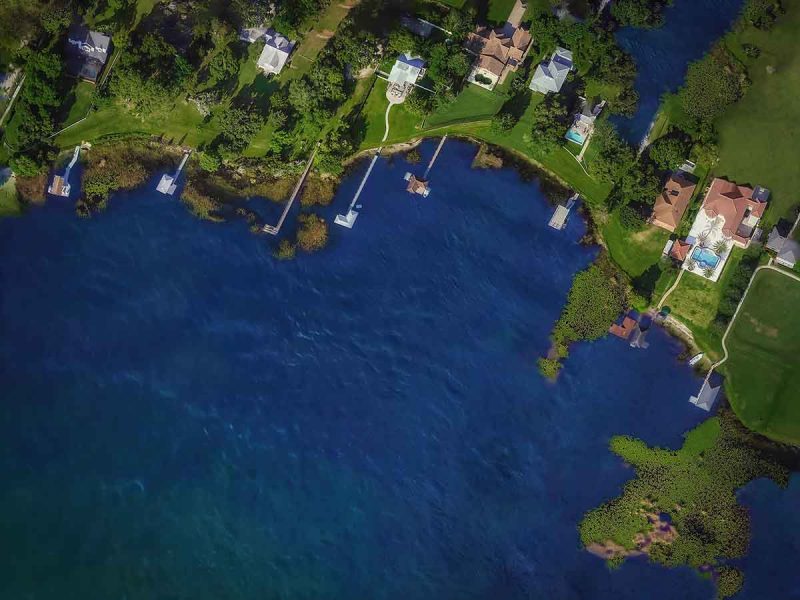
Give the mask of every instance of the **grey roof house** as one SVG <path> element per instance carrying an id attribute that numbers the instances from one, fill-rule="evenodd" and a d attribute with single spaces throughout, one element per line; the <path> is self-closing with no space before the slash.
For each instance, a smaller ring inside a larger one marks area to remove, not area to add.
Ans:
<path id="1" fill-rule="evenodd" d="M 574 68 L 572 52 L 561 47 L 557 47 L 551 58 L 540 63 L 537 67 L 529 86 L 531 90 L 544 94 L 560 91 L 570 71 Z"/>
<path id="2" fill-rule="evenodd" d="M 800 258 L 800 243 L 791 238 L 792 228 L 792 224 L 782 218 L 773 228 L 768 237 L 766 248 L 776 253 L 775 261 L 779 264 L 789 268 L 793 268 Z"/>
<path id="3" fill-rule="evenodd" d="M 268 29 L 263 36 L 265 42 L 265 46 L 257 61 L 257 65 L 266 73 L 280 74 L 296 44 L 275 30 Z"/>
<path id="4" fill-rule="evenodd" d="M 99 32 L 89 30 L 83 26 L 74 25 L 69 28 L 66 51 L 66 69 L 69 74 L 92 83 L 96 83 L 108 59 L 111 49 L 111 38 Z"/>

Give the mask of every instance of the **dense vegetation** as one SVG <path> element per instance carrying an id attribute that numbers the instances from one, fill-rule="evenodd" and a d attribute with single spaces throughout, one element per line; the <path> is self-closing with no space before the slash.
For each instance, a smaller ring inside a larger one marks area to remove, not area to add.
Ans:
<path id="1" fill-rule="evenodd" d="M 611 13 L 621 26 L 629 26 L 643 28 L 650 28 L 662 26 L 664 22 L 663 11 L 666 5 L 671 5 L 673 0 L 617 0 L 611 4 Z"/>
<path id="2" fill-rule="evenodd" d="M 627 303 L 626 284 L 621 275 L 604 253 L 588 268 L 575 276 L 565 307 L 551 334 L 552 348 L 547 357 L 539 359 L 539 368 L 543 375 L 552 378 L 556 376 L 561 367 L 560 360 L 568 356 L 568 348 L 571 343 L 583 340 L 595 340 L 606 335 L 610 326 L 625 308 Z"/>
<path id="3" fill-rule="evenodd" d="M 677 451 L 648 447 L 641 441 L 625 436 L 614 437 L 611 442 L 611 450 L 636 469 L 636 478 L 627 483 L 621 496 L 586 514 L 580 525 L 580 534 L 584 545 L 613 543 L 624 549 L 615 554 L 617 559 L 624 556 L 625 552 L 642 548 L 640 534 L 648 534 L 653 530 L 647 514 L 667 514 L 678 535 L 671 543 L 655 542 L 645 549 L 651 560 L 670 567 L 687 565 L 699 571 L 710 569 L 717 582 L 719 597 L 727 597 L 737 592 L 743 580 L 741 572 L 725 562 L 746 555 L 750 537 L 748 512 L 737 503 L 736 491 L 755 478 L 768 477 L 782 485 L 788 482 L 788 469 L 764 448 L 758 437 L 741 426 L 731 413 L 726 411 L 704 423 L 689 433 L 682 448 Z"/>

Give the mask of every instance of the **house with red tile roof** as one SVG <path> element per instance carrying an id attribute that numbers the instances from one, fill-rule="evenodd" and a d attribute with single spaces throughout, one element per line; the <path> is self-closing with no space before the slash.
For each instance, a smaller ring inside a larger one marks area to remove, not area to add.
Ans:
<path id="1" fill-rule="evenodd" d="M 670 176 L 656 200 L 651 218 L 651 224 L 671 232 L 676 230 L 687 208 L 697 185 L 684 174 L 679 172 Z"/>
<path id="2" fill-rule="evenodd" d="M 467 80 L 491 91 L 497 84 L 503 82 L 509 73 L 517 70 L 524 60 L 532 40 L 530 33 L 521 27 L 515 27 L 508 23 L 502 28 L 494 29 L 487 27 L 479 27 L 476 31 L 469 34 L 465 48 L 477 57 Z"/>
<path id="3" fill-rule="evenodd" d="M 769 190 L 758 186 L 754 189 L 719 178 L 715 178 L 706 194 L 702 207 L 702 211 L 708 218 L 716 221 L 720 224 L 723 237 L 730 240 L 736 245 L 745 248 L 749 245 L 756 228 L 768 205 Z"/>
<path id="4" fill-rule="evenodd" d="M 638 325 L 637 320 L 628 315 L 623 318 L 622 323 L 615 323 L 610 327 L 609 332 L 613 335 L 622 339 L 627 340 Z"/>
<path id="5" fill-rule="evenodd" d="M 685 261 L 692 247 L 693 246 L 685 241 L 676 240 L 673 244 L 669 253 L 670 257 L 681 263 Z"/>

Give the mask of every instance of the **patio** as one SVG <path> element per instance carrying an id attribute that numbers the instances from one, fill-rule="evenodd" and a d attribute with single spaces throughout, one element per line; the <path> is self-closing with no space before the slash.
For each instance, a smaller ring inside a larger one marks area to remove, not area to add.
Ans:
<path id="1" fill-rule="evenodd" d="M 729 256 L 733 245 L 731 239 L 724 234 L 725 219 L 721 216 L 710 217 L 705 210 L 699 210 L 686 241 L 692 246 L 681 268 L 714 282 L 718 281 Z"/>

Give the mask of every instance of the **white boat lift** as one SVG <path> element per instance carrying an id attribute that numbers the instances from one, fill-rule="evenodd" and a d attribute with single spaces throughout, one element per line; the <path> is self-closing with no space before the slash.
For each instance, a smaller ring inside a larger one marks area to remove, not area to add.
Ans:
<path id="1" fill-rule="evenodd" d="M 50 194 L 68 198 L 71 190 L 71 186 L 69 182 L 69 177 L 71 170 L 77 162 L 80 153 L 81 145 L 76 146 L 71 160 L 62 176 L 55 175 L 47 191 Z"/>
<path id="2" fill-rule="evenodd" d="M 169 195 L 173 195 L 177 188 L 177 180 L 189 157 L 190 152 L 185 152 L 181 162 L 175 173 L 171 176 L 167 174 L 163 175 L 156 188 L 161 193 Z"/>
<path id="3" fill-rule="evenodd" d="M 339 225 L 347 228 L 351 230 L 359 214 L 355 209 L 359 198 L 372 171 L 375 164 L 380 156 L 382 148 L 381 146 L 376 152 L 349 206 L 347 214 L 338 214 L 335 218 L 334 222 Z"/>

